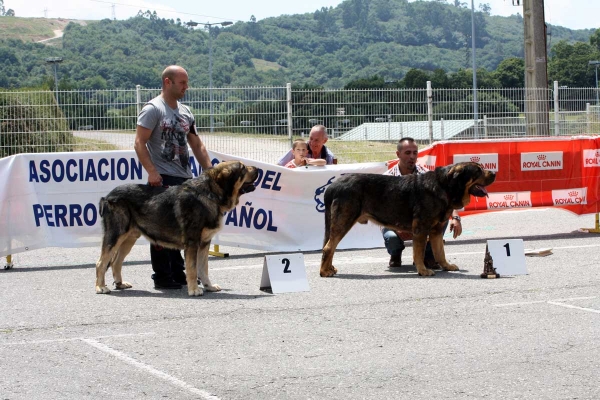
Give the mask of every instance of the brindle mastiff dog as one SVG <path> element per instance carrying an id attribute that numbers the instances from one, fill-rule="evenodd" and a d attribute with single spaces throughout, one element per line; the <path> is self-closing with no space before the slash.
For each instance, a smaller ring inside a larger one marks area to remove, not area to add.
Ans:
<path id="1" fill-rule="evenodd" d="M 102 217 L 103 237 L 100 258 L 96 265 L 96 294 L 111 293 L 105 282 L 105 274 L 110 262 L 112 269 L 116 289 L 132 288 L 131 284 L 123 281 L 121 273 L 123 261 L 141 234 L 152 243 L 171 249 L 183 249 L 185 253 L 185 270 L 189 296 L 202 296 L 204 291 L 197 285 L 198 274 L 205 291 L 220 291 L 219 285 L 211 283 L 208 273 L 208 255 L 211 239 L 222 227 L 224 213 L 237 206 L 240 196 L 255 189 L 254 182 L 258 176 L 258 168 L 244 165 L 241 161 L 228 161 L 218 164 L 213 168 L 202 173 L 199 177 L 186 181 L 182 185 L 169 187 L 156 187 L 143 184 L 127 184 L 116 187 L 105 197 L 100 199 L 99 210 Z"/>
<path id="2" fill-rule="evenodd" d="M 332 264 L 334 253 L 339 243 L 356 222 L 364 224 L 370 221 L 393 230 L 411 232 L 413 236 L 413 257 L 419 276 L 431 276 L 435 273 L 424 265 L 425 248 L 428 236 L 431 243 L 435 259 L 445 271 L 458 271 L 457 265 L 448 263 L 445 256 L 443 238 L 443 229 L 453 210 L 462 208 L 469 204 L 471 196 L 483 197 L 487 196 L 486 187 L 495 181 L 494 171 L 484 170 L 481 165 L 473 162 L 464 162 L 444 167 L 440 167 L 423 174 L 413 174 L 401 177 L 373 174 L 346 174 L 327 188 L 324 196 L 325 208 L 325 232 L 320 275 L 324 277 L 330 277 L 336 274 L 337 270 Z"/>

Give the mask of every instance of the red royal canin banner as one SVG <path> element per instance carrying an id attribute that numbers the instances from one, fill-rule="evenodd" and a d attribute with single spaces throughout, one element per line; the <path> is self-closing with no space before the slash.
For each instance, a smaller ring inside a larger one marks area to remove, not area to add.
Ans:
<path id="1" fill-rule="evenodd" d="M 485 168 L 496 172 L 496 181 L 488 187 L 489 198 L 471 197 L 471 203 L 460 213 L 464 215 L 483 212 L 538 207 L 559 207 L 577 214 L 599 213 L 600 209 L 600 137 L 590 137 L 578 136 L 565 138 L 537 138 L 497 140 L 443 141 L 435 143 L 419 152 L 418 163 L 431 171 L 436 167 L 467 161 L 478 162 Z M 398 160 L 388 162 L 388 168 L 392 167 Z"/>

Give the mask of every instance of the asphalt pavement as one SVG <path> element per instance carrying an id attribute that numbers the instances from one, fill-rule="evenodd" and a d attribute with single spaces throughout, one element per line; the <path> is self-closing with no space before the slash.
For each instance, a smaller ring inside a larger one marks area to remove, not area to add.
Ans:
<path id="1" fill-rule="evenodd" d="M 95 265 L 100 248 L 67 249 L 49 248 L 14 255 L 14 269 L 0 271 L 0 399 L 81 399 L 105 397 L 140 399 L 600 399 L 600 321 L 599 234 L 580 232 L 580 228 L 594 228 L 594 215 L 576 216 L 565 211 L 536 209 L 475 215 L 463 218 L 464 233 L 459 239 L 446 238 L 446 257 L 461 268 L 459 272 L 439 272 L 432 278 L 419 277 L 411 264 L 411 246 L 404 251 L 402 269 L 389 270 L 385 248 L 337 251 L 333 262 L 340 272 L 333 278 L 319 278 L 320 251 L 303 253 L 310 292 L 275 294 L 260 290 L 261 274 L 266 253 L 224 246 L 219 249 L 230 254 L 228 258 L 209 257 L 212 281 L 221 285 L 222 291 L 191 299 L 185 290 L 154 290 L 147 245 L 136 245 L 124 264 L 123 276 L 134 288 L 100 296 L 94 291 Z M 480 279 L 487 239 L 523 239 L 527 249 L 553 248 L 547 257 L 525 257 L 527 274 L 493 279 Z"/>

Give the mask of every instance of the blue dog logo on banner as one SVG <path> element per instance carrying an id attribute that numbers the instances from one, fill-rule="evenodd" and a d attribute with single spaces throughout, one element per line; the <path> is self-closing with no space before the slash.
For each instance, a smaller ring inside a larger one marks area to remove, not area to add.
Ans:
<path id="1" fill-rule="evenodd" d="M 332 176 L 325 185 L 319 187 L 315 190 L 315 194 L 314 199 L 316 203 L 316 210 L 321 213 L 325 212 L 325 205 L 323 199 L 324 194 L 327 188 L 333 181 L 336 177 L 337 176 Z"/>

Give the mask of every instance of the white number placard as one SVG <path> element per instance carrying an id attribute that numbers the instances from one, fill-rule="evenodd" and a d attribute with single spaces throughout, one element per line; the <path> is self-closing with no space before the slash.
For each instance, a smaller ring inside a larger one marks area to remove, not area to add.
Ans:
<path id="1" fill-rule="evenodd" d="M 295 253 L 293 254 L 267 255 L 264 259 L 262 275 L 260 287 L 260 290 L 271 289 L 273 293 L 302 292 L 310 290 L 306 273 L 303 255 L 302 253 Z"/>
<path id="2" fill-rule="evenodd" d="M 525 257 L 524 244 L 522 239 L 507 239 L 505 240 L 487 240 L 488 250 L 493 260 L 493 266 L 498 274 L 503 275 L 526 275 L 527 271 L 525 261 Z"/>

